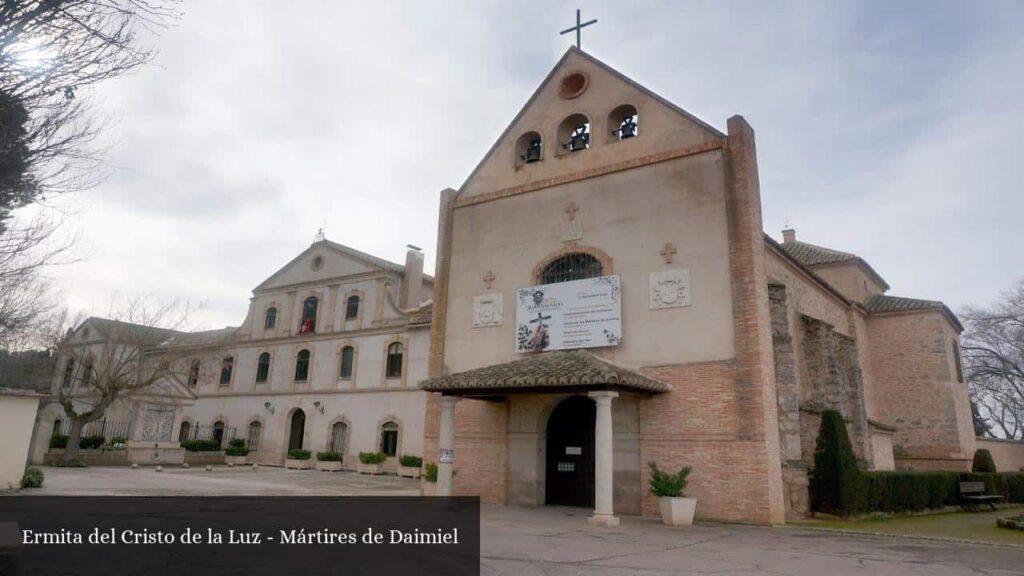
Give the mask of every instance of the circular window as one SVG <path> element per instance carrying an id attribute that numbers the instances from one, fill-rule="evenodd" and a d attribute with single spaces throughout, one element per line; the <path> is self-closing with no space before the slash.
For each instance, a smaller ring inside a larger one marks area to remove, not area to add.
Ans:
<path id="1" fill-rule="evenodd" d="M 311 266 L 313 270 L 320 270 L 323 266 L 323 260 L 322 256 L 316 255 L 311 262 Z"/>
<path id="2" fill-rule="evenodd" d="M 578 97 L 586 90 L 589 83 L 589 78 L 583 73 L 578 71 L 569 73 L 561 79 L 559 86 L 559 96 L 565 99 L 572 99 Z"/>

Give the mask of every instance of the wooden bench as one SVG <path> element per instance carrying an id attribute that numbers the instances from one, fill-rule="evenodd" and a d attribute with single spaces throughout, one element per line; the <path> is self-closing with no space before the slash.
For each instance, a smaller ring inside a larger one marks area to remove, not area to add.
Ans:
<path id="1" fill-rule="evenodd" d="M 977 510 L 980 504 L 986 504 L 994 510 L 998 510 L 994 503 L 1003 500 L 1003 496 L 999 495 L 990 495 L 986 494 L 986 490 L 985 483 L 981 481 L 967 481 L 965 482 L 959 482 L 960 497 L 962 501 L 961 507 L 965 510 Z"/>

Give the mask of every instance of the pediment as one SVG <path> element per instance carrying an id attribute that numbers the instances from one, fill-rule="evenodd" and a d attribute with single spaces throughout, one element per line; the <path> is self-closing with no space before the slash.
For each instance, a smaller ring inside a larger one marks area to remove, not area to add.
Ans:
<path id="1" fill-rule="evenodd" d="M 402 269 L 399 265 L 386 261 L 333 242 L 324 240 L 316 242 L 254 289 L 254 291 L 263 291 L 316 281 L 382 271 L 398 272 Z"/>

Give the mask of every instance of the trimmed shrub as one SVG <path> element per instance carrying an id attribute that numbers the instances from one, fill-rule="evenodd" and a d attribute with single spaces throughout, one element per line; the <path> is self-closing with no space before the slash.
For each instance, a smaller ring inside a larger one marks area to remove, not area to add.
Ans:
<path id="1" fill-rule="evenodd" d="M 323 462 L 338 462 L 342 461 L 342 456 L 340 453 L 331 451 L 327 451 L 323 452 L 318 452 L 316 455 L 317 460 Z"/>
<path id="2" fill-rule="evenodd" d="M 307 450 L 301 449 L 294 449 L 288 451 L 287 458 L 295 460 L 309 460 L 311 457 L 311 452 Z"/>
<path id="3" fill-rule="evenodd" d="M 25 470 L 23 477 L 20 484 L 21 488 L 38 488 L 42 486 L 44 479 L 44 475 L 42 471 L 35 467 L 28 466 Z"/>
<path id="4" fill-rule="evenodd" d="M 929 472 L 897 471 L 895 472 L 862 472 L 861 476 L 863 501 L 861 508 L 865 511 L 892 513 L 918 512 L 928 509 L 940 509 L 948 505 L 955 505 L 958 499 L 958 490 L 959 472 Z"/>
<path id="5" fill-rule="evenodd" d="M 359 458 L 360 462 L 364 464 L 380 464 L 386 461 L 386 455 L 381 452 L 359 452 Z"/>
<path id="6" fill-rule="evenodd" d="M 123 436 L 116 436 L 111 439 L 110 444 L 113 445 L 126 444 L 128 440 L 128 438 Z"/>
<path id="7" fill-rule="evenodd" d="M 996 473 L 997 471 L 992 455 L 988 449 L 978 449 L 974 454 L 972 466 L 972 471 L 976 473 Z"/>
<path id="8" fill-rule="evenodd" d="M 60 434 L 56 434 L 51 437 L 49 447 L 52 449 L 61 449 L 66 448 L 68 440 L 68 436 Z"/>
<path id="9" fill-rule="evenodd" d="M 422 463 L 422 458 L 418 456 L 408 455 L 402 455 L 399 461 L 400 465 L 406 467 L 413 467 L 417 468 L 421 467 Z"/>
<path id="10" fill-rule="evenodd" d="M 215 440 L 185 440 L 180 442 L 180 444 L 186 451 L 195 452 L 220 451 L 221 449 L 220 443 Z"/>
<path id="11" fill-rule="evenodd" d="M 90 436 L 85 436 L 80 438 L 79 445 L 80 449 L 97 449 L 101 447 L 105 444 L 106 440 L 103 435 L 94 435 Z"/>
<path id="12" fill-rule="evenodd" d="M 860 477 L 860 471 L 841 414 L 834 410 L 824 410 L 821 415 L 821 422 L 814 455 L 814 466 L 810 473 L 809 490 L 812 510 L 836 514 L 845 517 L 857 512 L 862 508 L 863 482 Z"/>
<path id="13" fill-rule="evenodd" d="M 651 493 L 657 497 L 678 497 L 682 496 L 687 484 L 687 477 L 691 471 L 691 467 L 683 467 L 679 472 L 674 474 L 660 470 L 654 462 L 649 462 L 649 466 L 651 475 L 649 484 Z"/>
<path id="14" fill-rule="evenodd" d="M 245 456 L 250 452 L 245 446 L 245 440 L 240 438 L 234 438 L 230 440 L 229 445 L 224 451 L 226 456 Z"/>

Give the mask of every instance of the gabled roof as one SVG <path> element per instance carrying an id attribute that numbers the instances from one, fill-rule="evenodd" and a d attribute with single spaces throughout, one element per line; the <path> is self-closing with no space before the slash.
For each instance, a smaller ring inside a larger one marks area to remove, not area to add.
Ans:
<path id="1" fill-rule="evenodd" d="M 291 266 L 316 249 L 322 247 L 330 249 L 375 268 L 404 276 L 404 266 L 329 240 L 324 239 L 313 243 L 306 249 L 257 286 L 254 291 L 259 291 L 270 285 L 272 281 L 282 274 Z M 423 280 L 427 282 L 433 282 L 433 277 L 423 273 Z"/>
<path id="2" fill-rule="evenodd" d="M 104 336 L 108 337 L 115 335 L 145 346 L 154 346 L 175 336 L 186 334 L 180 331 L 132 323 L 98 317 L 89 317 L 83 324 L 87 323 L 94 328 Z"/>
<path id="3" fill-rule="evenodd" d="M 159 348 L 189 347 L 196 346 L 207 346 L 225 344 L 231 342 L 232 338 L 238 330 L 238 327 L 229 326 L 225 328 L 192 332 L 182 332 L 174 335 L 160 344 Z"/>
<path id="4" fill-rule="evenodd" d="M 960 332 L 963 327 L 956 316 L 945 304 L 940 301 L 917 299 L 884 295 L 874 295 L 867 298 L 864 303 L 865 309 L 872 314 L 880 314 L 934 310 L 946 315 L 951 322 Z"/>
<path id="5" fill-rule="evenodd" d="M 783 250 L 804 266 L 811 267 L 845 263 L 851 263 L 859 266 L 879 285 L 886 291 L 890 288 L 886 281 L 864 260 L 855 254 L 824 247 L 800 241 L 793 241 L 780 244 Z"/>
<path id="6" fill-rule="evenodd" d="M 575 47 L 571 46 L 552 68 L 527 101 L 521 108 L 470 173 L 459 188 L 458 193 L 461 194 L 466 184 L 470 182 L 509 134 L 511 130 L 518 122 L 538 97 L 546 85 L 554 78 L 555 74 L 572 54 L 576 54 L 591 62 L 664 106 L 703 128 L 716 137 L 725 139 L 726 135 L 714 127 L 662 97 L 595 57 Z"/>
<path id="7" fill-rule="evenodd" d="M 619 388 L 648 393 L 658 393 L 670 391 L 669 385 L 645 376 L 637 371 L 615 365 L 585 350 L 557 351 L 532 354 L 523 359 L 467 371 L 424 381 L 419 386 L 425 390 L 454 393 L 459 392 L 479 392 L 524 391 L 542 388 L 560 389 L 585 389 Z"/>

